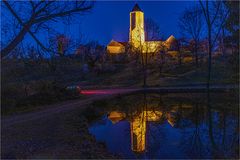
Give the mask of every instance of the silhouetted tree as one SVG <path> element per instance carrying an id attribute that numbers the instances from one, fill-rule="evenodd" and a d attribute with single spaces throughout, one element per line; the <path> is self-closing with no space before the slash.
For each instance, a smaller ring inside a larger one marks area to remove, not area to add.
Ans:
<path id="1" fill-rule="evenodd" d="M 183 54 L 184 54 L 185 50 L 186 40 L 184 38 L 180 38 L 174 43 L 176 43 L 175 46 L 176 44 L 176 49 L 174 50 L 178 51 L 178 56 L 177 54 L 178 60 L 178 64 L 181 65 L 182 63 Z"/>
<path id="2" fill-rule="evenodd" d="M 88 65 L 92 68 L 94 68 L 96 64 L 101 58 L 104 54 L 105 53 L 104 51 L 104 47 L 97 42 L 96 41 L 93 41 L 89 42 L 89 43 L 84 46 L 86 46 L 86 50 L 85 54 Z"/>
<path id="3" fill-rule="evenodd" d="M 10 2 L 10 1 L 3 0 L 3 4 L 5 5 L 7 9 L 13 16 L 17 21 L 19 26 L 21 26 L 20 30 L 13 39 L 8 42 L 5 47 L 1 49 L 1 57 L 5 57 L 22 41 L 27 33 L 29 33 L 31 37 L 35 40 L 37 44 L 41 46 L 45 51 L 50 51 L 35 35 L 39 30 L 49 28 L 47 24 L 49 22 L 55 22 L 58 20 L 66 20 L 71 21 L 74 15 L 78 15 L 85 12 L 90 11 L 93 6 L 93 1 L 87 1 L 83 0 L 79 1 L 55 1 L 57 0 L 49 1 L 31 1 L 33 0 L 27 1 L 18 1 L 20 2 L 14 1 Z M 25 11 L 23 14 L 18 13 L 19 7 L 21 7 L 21 12 Z"/>
<path id="4" fill-rule="evenodd" d="M 225 5 L 225 6 L 229 12 L 229 15 L 225 24 L 225 28 L 229 33 L 230 31 L 230 35 L 226 37 L 224 37 L 224 44 L 228 46 L 228 48 L 231 48 L 232 52 L 232 57 L 231 55 L 230 63 L 233 64 L 233 69 L 235 69 L 238 74 L 239 70 L 239 30 L 240 26 L 239 19 L 239 1 L 224 1 Z"/>
<path id="5" fill-rule="evenodd" d="M 154 58 L 158 53 L 159 55 L 160 49 L 162 47 L 158 46 L 151 46 L 151 44 L 150 43 L 147 43 L 140 45 L 140 52 L 142 64 L 143 71 L 144 73 L 144 77 L 143 86 L 146 87 L 147 85 L 147 76 L 148 66 L 150 59 Z M 145 20 L 145 40 L 148 41 L 153 41 L 160 40 L 160 29 L 158 24 L 153 20 L 149 18 Z"/>
<path id="6" fill-rule="evenodd" d="M 160 28 L 158 24 L 152 19 L 151 18 L 147 18 L 145 21 L 145 40 L 148 41 L 158 41 L 160 38 L 161 37 L 160 32 Z"/>
<path id="7" fill-rule="evenodd" d="M 204 1 L 199 0 L 202 10 L 204 14 L 204 18 L 207 26 L 208 47 L 208 67 L 207 86 L 208 90 L 209 88 L 211 76 L 212 60 L 212 53 L 214 45 L 218 37 L 221 30 L 222 26 L 226 20 L 228 15 L 228 11 L 222 18 L 221 22 L 219 26 L 220 27 L 216 27 L 216 20 L 219 14 L 220 9 L 223 4 L 223 1 L 211 1 L 211 5 L 208 0 Z M 215 36 L 214 34 L 215 32 Z"/>
<path id="8" fill-rule="evenodd" d="M 199 59 L 198 52 L 199 44 L 203 27 L 203 20 L 202 13 L 201 9 L 197 6 L 194 6 L 194 7 L 186 9 L 185 10 L 183 13 L 183 14 L 179 19 L 179 25 L 181 32 L 181 33 L 186 34 L 189 38 L 193 40 L 194 47 L 193 52 L 195 59 L 196 66 L 198 67 L 199 64 L 198 59 Z"/>
<path id="9" fill-rule="evenodd" d="M 231 33 L 232 43 L 237 46 L 236 47 L 237 51 L 239 48 L 239 25 L 240 27 L 239 20 L 239 1 L 224 1 L 225 6 L 227 9 L 229 13 L 229 17 L 228 15 L 225 25 L 226 29 Z"/>
<path id="10" fill-rule="evenodd" d="M 163 43 L 161 46 L 161 50 L 160 51 L 157 55 L 157 62 L 159 70 L 159 74 L 161 77 L 163 69 L 167 61 L 167 58 L 166 57 L 168 49 L 167 48 Z"/>

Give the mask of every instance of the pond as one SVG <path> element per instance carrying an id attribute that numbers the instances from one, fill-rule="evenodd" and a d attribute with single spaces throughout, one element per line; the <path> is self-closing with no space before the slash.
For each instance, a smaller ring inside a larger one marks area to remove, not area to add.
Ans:
<path id="1" fill-rule="evenodd" d="M 89 132 L 94 135 L 98 142 L 103 142 L 111 153 L 116 154 L 123 158 L 153 159 L 200 158 L 239 158 L 239 122 L 238 99 L 237 94 L 211 94 L 190 93 L 186 94 L 138 94 L 118 97 L 114 99 L 106 101 L 96 102 L 93 107 L 101 107 L 101 113 L 100 117 L 92 121 L 89 126 Z"/>

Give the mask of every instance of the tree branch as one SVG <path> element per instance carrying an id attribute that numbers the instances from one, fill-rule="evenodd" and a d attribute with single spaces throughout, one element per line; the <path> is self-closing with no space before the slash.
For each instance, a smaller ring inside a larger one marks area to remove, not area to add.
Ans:
<path id="1" fill-rule="evenodd" d="M 229 9 L 228 11 L 222 20 L 221 24 L 220 25 L 217 33 L 213 42 L 213 45 L 215 43 L 220 33 L 221 29 L 222 28 L 224 23 L 226 19 L 229 14 Z"/>
<path id="2" fill-rule="evenodd" d="M 32 20 L 34 19 L 33 16 L 31 17 L 29 22 L 26 22 L 28 23 L 24 25 L 23 21 L 20 18 L 15 12 L 11 6 L 10 6 L 8 2 L 4 0 L 3 3 L 4 1 L 4 3 L 13 15 L 23 27 L 22 31 L 20 33 L 26 32 L 30 32 L 29 33 L 32 37 L 37 43 L 37 44 L 41 46 L 41 48 L 42 48 L 47 51 L 51 51 L 51 50 L 45 47 L 36 37 L 31 31 L 30 29 L 30 25 L 31 27 L 33 23 Z M 1 53 L 1 57 L 4 57 L 6 53 L 4 51 Z M 22 38 L 25 36 L 21 36 Z M 20 35 L 22 35 L 21 33 Z"/>
<path id="3" fill-rule="evenodd" d="M 218 1 L 217 4 L 218 4 L 217 9 L 213 18 L 211 22 L 211 26 L 213 24 L 218 14 L 220 7 L 221 2 Z"/>
<path id="4" fill-rule="evenodd" d="M 37 3 L 33 3 L 35 2 L 33 1 L 28 2 L 31 3 L 32 13 L 29 19 L 24 23 L 18 15 L 7 1 L 8 0 L 3 0 L 3 2 L 8 9 L 17 20 L 23 27 L 20 31 L 6 47 L 1 50 L 1 57 L 4 57 L 8 55 L 23 39 L 27 32 L 31 35 L 34 40 L 45 50 L 49 51 L 36 37 L 30 29 L 34 24 L 43 23 L 49 20 L 54 20 L 52 19 L 68 16 L 70 16 L 79 12 L 84 12 L 92 8 L 93 7 L 93 3 L 85 6 L 85 1 L 81 1 L 81 3 L 79 6 L 76 0 L 76 6 L 72 5 L 71 4 L 71 8 L 65 8 L 70 4 L 66 3 L 63 4 L 66 4 L 62 7 L 58 7 L 60 6 L 58 1 L 45 1 L 43 0 Z M 56 2 L 56 7 L 54 8 L 49 8 L 50 3 L 51 4 L 55 2 Z M 53 13 L 55 11 L 58 13 Z M 38 12 L 37 8 L 39 8 Z"/>
<path id="5" fill-rule="evenodd" d="M 92 6 L 87 6 L 89 7 L 79 8 L 73 9 L 68 11 L 62 12 L 57 13 L 49 15 L 50 16 L 44 16 L 37 19 L 35 19 L 34 23 L 38 23 L 44 21 L 46 21 L 56 18 L 67 16 L 73 13 L 81 12 L 82 11 L 86 11 L 92 8 Z"/>

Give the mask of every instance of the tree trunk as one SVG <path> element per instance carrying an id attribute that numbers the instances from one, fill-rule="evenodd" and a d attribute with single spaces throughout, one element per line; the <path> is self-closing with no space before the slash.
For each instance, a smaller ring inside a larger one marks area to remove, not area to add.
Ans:
<path id="1" fill-rule="evenodd" d="M 197 69 L 199 67 L 198 58 L 198 48 L 197 50 L 198 46 L 196 44 L 194 48 L 195 54 L 195 62 Z M 197 43 L 197 42 L 196 41 L 196 43 Z"/>
<path id="2" fill-rule="evenodd" d="M 144 76 L 143 85 L 145 89 L 146 86 L 146 67 L 145 69 L 146 65 L 144 68 Z"/>
<path id="3" fill-rule="evenodd" d="M 31 21 L 30 23 L 29 21 L 22 29 L 18 34 L 6 47 L 1 50 L 1 58 L 5 57 L 6 56 L 20 43 L 23 39 L 26 34 L 29 30 L 32 25 Z"/>
<path id="4" fill-rule="evenodd" d="M 196 60 L 195 59 L 196 63 L 196 66 L 198 69 L 199 65 L 199 61 L 198 63 L 199 59 L 198 61 L 199 57 L 198 59 L 198 53 L 196 51 L 196 58 L 195 56 Z"/>
<path id="5" fill-rule="evenodd" d="M 165 63 L 165 59 L 163 53 L 161 53 L 160 57 L 161 61 L 159 67 L 159 74 L 161 77 L 163 69 Z"/>
<path id="6" fill-rule="evenodd" d="M 221 37 L 222 41 L 222 56 L 224 56 L 225 52 L 225 41 L 224 40 L 225 36 L 224 27 L 222 30 L 222 39 Z"/>
<path id="7" fill-rule="evenodd" d="M 213 117 L 211 111 L 212 110 L 211 101 L 210 93 L 208 90 L 207 97 L 207 106 L 208 122 L 208 134 L 212 147 L 213 150 L 212 150 L 214 157 L 219 158 L 223 156 L 219 151 L 218 147 L 214 139 L 213 123 Z"/>
<path id="8" fill-rule="evenodd" d="M 145 61 L 143 62 L 144 66 L 144 85 L 143 83 L 144 89 L 146 87 L 147 83 L 146 84 L 147 78 L 147 53 L 145 53 Z M 143 59 L 144 59 L 144 58 L 143 57 Z"/>
<path id="9" fill-rule="evenodd" d="M 179 50 L 178 57 L 178 61 L 180 67 L 182 63 L 181 55 L 181 52 Z"/>
<path id="10" fill-rule="evenodd" d="M 212 27 L 208 26 L 208 51 L 209 55 L 208 62 L 208 70 L 207 85 L 207 86 L 208 91 L 210 86 L 211 72 L 211 65 L 212 61 L 211 63 L 212 59 L 212 48 L 211 33 L 211 28 Z"/>

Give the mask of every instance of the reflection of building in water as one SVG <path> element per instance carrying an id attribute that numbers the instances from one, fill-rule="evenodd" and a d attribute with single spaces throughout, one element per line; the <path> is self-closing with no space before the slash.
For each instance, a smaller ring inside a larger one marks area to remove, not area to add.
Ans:
<path id="1" fill-rule="evenodd" d="M 159 121 L 161 118 L 163 114 L 161 111 L 142 111 L 141 113 L 134 115 L 132 119 L 130 120 L 131 130 L 131 147 L 133 151 L 138 152 L 142 152 L 145 150 L 146 142 L 146 122 L 149 121 Z M 125 113 L 116 111 L 114 111 L 110 113 L 108 117 L 112 122 L 113 124 L 125 118 Z"/>
<path id="2" fill-rule="evenodd" d="M 158 121 L 160 120 L 162 116 L 162 112 L 158 111 L 144 111 L 139 114 L 135 116 L 134 117 L 131 123 L 131 138 L 132 150 L 138 152 L 142 152 L 145 150 L 146 142 L 146 122 L 149 121 Z"/>
<path id="3" fill-rule="evenodd" d="M 120 121 L 126 117 L 126 114 L 122 112 L 114 111 L 110 112 L 110 114 L 108 116 L 108 117 L 111 121 L 113 124 L 114 124 Z"/>

